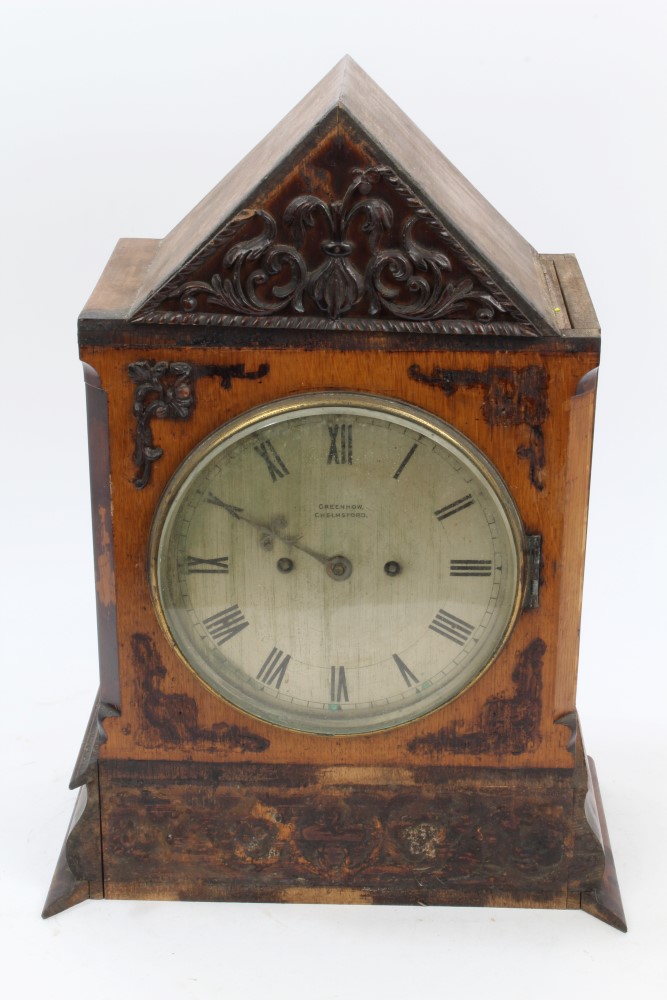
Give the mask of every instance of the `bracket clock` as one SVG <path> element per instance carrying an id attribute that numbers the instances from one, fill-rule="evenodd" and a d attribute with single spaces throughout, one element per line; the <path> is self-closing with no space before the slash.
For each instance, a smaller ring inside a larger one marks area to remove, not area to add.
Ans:
<path id="1" fill-rule="evenodd" d="M 164 239 L 121 239 L 78 322 L 87 393 L 101 684 L 71 785 L 81 789 L 44 911 L 48 916 L 87 898 L 434 904 L 581 908 L 623 930 L 625 926 L 593 763 L 585 754 L 574 701 L 599 337 L 597 320 L 574 256 L 538 254 L 451 165 L 355 63 L 346 58 Z"/>

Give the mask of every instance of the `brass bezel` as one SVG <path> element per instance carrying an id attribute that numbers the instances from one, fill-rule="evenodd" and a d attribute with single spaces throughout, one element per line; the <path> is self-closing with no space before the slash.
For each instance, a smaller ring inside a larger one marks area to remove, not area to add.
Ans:
<path id="1" fill-rule="evenodd" d="M 242 713 L 267 725 L 303 735 L 334 738 L 378 735 L 418 722 L 459 698 L 487 672 L 504 648 L 524 605 L 526 582 L 526 562 L 527 540 L 519 512 L 508 488 L 497 469 L 464 434 L 441 419 L 411 404 L 367 393 L 339 391 L 314 391 L 273 401 L 253 408 L 223 424 L 208 435 L 193 449 L 173 474 L 157 505 L 150 532 L 148 554 L 148 574 L 151 597 L 158 622 L 171 647 L 182 662 L 212 694 Z M 208 683 L 182 652 L 170 629 L 160 598 L 157 565 L 162 534 L 174 500 L 190 476 L 212 450 L 222 444 L 251 431 L 259 423 L 266 425 L 302 411 L 344 407 L 369 410 L 416 424 L 432 439 L 445 439 L 461 451 L 485 481 L 498 500 L 508 522 L 517 562 L 517 583 L 515 595 L 508 621 L 489 659 L 467 684 L 452 696 L 414 716 L 386 726 L 330 733 L 291 726 L 265 717 L 238 704 Z"/>

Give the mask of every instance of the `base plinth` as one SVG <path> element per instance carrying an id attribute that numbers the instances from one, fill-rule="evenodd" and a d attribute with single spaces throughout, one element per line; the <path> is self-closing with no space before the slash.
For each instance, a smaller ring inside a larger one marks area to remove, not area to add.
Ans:
<path id="1" fill-rule="evenodd" d="M 595 769 L 573 724 L 574 769 L 507 769 L 483 767 L 317 768 L 304 765 L 215 764 L 194 762 L 94 760 L 88 754 L 77 804 L 43 914 L 48 917 L 87 898 L 480 906 L 581 909 L 619 929 L 626 929 Z"/>

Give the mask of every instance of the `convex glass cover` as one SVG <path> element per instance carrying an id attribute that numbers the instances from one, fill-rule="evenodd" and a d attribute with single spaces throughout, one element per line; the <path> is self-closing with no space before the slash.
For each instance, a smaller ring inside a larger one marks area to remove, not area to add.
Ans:
<path id="1" fill-rule="evenodd" d="M 478 678 L 501 649 L 521 605 L 524 537 L 517 510 L 498 473 L 466 437 L 422 410 L 384 398 L 352 393 L 314 393 L 262 406 L 220 428 L 195 449 L 174 476 L 158 507 L 151 536 L 150 573 L 154 600 L 162 626 L 184 660 L 210 689 L 245 711 L 274 724 L 313 733 L 334 735 L 376 731 L 410 721 L 453 699 Z"/>

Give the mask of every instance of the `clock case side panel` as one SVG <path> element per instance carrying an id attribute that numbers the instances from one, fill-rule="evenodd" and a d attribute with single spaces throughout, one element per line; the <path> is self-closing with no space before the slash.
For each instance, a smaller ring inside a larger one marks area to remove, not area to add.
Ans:
<path id="1" fill-rule="evenodd" d="M 93 547 L 94 558 L 100 687 L 98 700 L 101 739 L 105 739 L 102 723 L 105 718 L 119 715 L 121 703 L 118 654 L 116 582 L 112 514 L 112 490 L 110 470 L 109 411 L 107 393 L 102 387 L 100 376 L 94 368 L 84 362 L 88 432 Z"/>
<path id="2" fill-rule="evenodd" d="M 565 492 L 563 541 L 560 572 L 562 579 L 559 614 L 560 628 L 554 709 L 556 719 L 575 710 L 587 527 L 598 369 L 596 367 L 581 378 L 575 394 L 568 403 L 569 423 L 567 462 L 565 474 Z"/>
<path id="3" fill-rule="evenodd" d="M 91 499 L 93 554 L 94 558 L 100 685 L 69 787 L 79 790 L 73 813 L 49 891 L 42 916 L 49 917 L 87 898 L 102 898 L 102 859 L 98 763 L 100 746 L 106 739 L 103 720 L 120 715 L 120 687 L 118 657 L 114 557 L 112 527 L 108 413 L 107 395 L 94 368 L 83 362 L 86 395 Z"/>

